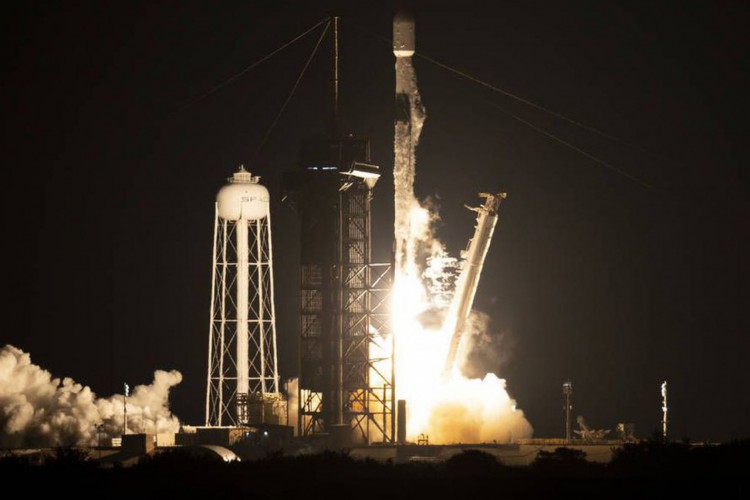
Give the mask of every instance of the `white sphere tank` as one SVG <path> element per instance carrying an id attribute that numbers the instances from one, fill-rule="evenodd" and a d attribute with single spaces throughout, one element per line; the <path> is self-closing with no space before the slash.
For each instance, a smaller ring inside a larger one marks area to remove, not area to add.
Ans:
<path id="1" fill-rule="evenodd" d="M 231 221 L 246 220 L 257 220 L 266 217 L 269 212 L 269 203 L 270 197 L 267 188 L 259 183 L 260 177 L 254 177 L 242 167 L 232 177 L 228 179 L 229 183 L 222 187 L 217 194 L 217 204 L 218 214 L 222 219 Z"/>

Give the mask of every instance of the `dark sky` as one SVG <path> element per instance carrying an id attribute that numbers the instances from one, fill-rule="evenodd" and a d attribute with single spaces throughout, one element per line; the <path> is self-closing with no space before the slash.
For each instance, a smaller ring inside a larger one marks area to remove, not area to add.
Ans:
<path id="1" fill-rule="evenodd" d="M 492 327 L 505 352 L 492 363 L 541 437 L 562 434 L 561 382 L 570 377 L 574 385 L 574 411 L 599 429 L 633 421 L 640 436 L 649 435 L 660 419 L 659 383 L 669 379 L 673 438 L 721 439 L 750 436 L 749 355 L 747 112 L 741 105 L 748 86 L 748 10 L 745 2 L 493 2 L 488 10 L 467 2 L 416 4 L 418 51 L 649 151 L 623 146 L 462 79 L 420 58 L 415 63 L 428 116 L 418 152 L 417 194 L 438 198 L 443 219 L 438 232 L 453 253 L 464 247 L 473 229 L 473 214 L 461 206 L 476 203 L 478 191 L 508 191 L 474 306 L 492 316 Z M 378 1 L 371 7 L 270 1 L 266 2 L 27 3 L 3 14 L 2 99 L 4 170 L 4 319 L 0 339 L 31 352 L 34 360 L 58 376 L 70 376 L 104 395 L 149 379 L 154 368 L 178 368 L 186 377 L 172 397 L 174 411 L 189 423 L 202 423 L 209 302 L 213 199 L 223 180 L 242 162 L 278 194 L 280 174 L 294 165 L 301 139 L 324 129 L 327 117 L 330 45 L 326 41 L 268 141 L 254 154 L 314 45 L 316 35 L 309 36 L 238 80 L 182 111 L 181 107 L 330 14 L 341 14 L 341 85 L 343 122 L 347 130 L 372 137 L 374 161 L 385 169 L 376 191 L 374 230 L 376 256 L 386 261 L 392 242 L 393 57 L 388 44 L 393 9 Z M 275 197 L 272 203 L 282 377 L 296 374 L 296 216 Z M 508 116 L 502 108 L 650 184 L 646 188 L 566 147 Z"/>

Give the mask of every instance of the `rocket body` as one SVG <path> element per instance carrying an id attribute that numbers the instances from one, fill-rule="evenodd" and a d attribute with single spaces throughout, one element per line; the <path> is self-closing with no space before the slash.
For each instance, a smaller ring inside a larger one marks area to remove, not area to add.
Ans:
<path id="1" fill-rule="evenodd" d="M 393 52 L 396 58 L 396 89 L 397 101 L 401 101 L 411 90 L 408 73 L 411 66 L 411 58 L 415 52 L 415 27 L 413 18 L 400 11 L 395 17 L 393 23 Z M 397 120 L 402 119 L 408 122 L 408 116 L 405 116 L 404 110 L 399 109 Z"/>

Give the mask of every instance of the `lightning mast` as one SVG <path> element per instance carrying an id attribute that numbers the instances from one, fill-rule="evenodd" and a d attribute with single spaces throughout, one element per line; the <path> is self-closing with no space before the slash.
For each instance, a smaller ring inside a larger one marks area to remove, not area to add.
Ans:
<path id="1" fill-rule="evenodd" d="M 444 324 L 444 330 L 451 333 L 451 341 L 444 369 L 445 374 L 449 374 L 454 368 L 456 356 L 469 314 L 470 314 L 478 285 L 485 258 L 488 251 L 498 218 L 498 211 L 501 200 L 507 197 L 506 193 L 491 194 L 487 193 L 480 193 L 480 197 L 485 198 L 485 203 L 478 208 L 466 207 L 478 213 L 474 236 L 470 241 L 467 249 L 464 253 L 465 259 L 463 268 L 458 280 L 449 311 Z"/>
<path id="2" fill-rule="evenodd" d="M 573 392 L 572 383 L 569 379 L 563 385 L 564 404 L 565 418 L 565 435 L 566 443 L 570 444 L 572 437 L 572 423 L 570 417 L 571 417 L 572 403 L 572 396 Z"/>
<path id="3" fill-rule="evenodd" d="M 664 441 L 666 441 L 668 437 L 668 416 L 667 393 L 667 383 L 665 380 L 661 385 L 662 407 L 662 414 L 663 412 L 662 421 L 662 433 Z"/>

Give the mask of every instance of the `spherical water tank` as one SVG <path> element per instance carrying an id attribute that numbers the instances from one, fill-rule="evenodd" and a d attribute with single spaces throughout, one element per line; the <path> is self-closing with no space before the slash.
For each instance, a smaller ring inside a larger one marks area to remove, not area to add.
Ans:
<path id="1" fill-rule="evenodd" d="M 229 178 L 229 183 L 222 187 L 217 194 L 217 201 L 218 215 L 223 219 L 232 221 L 245 220 L 257 220 L 266 217 L 269 212 L 269 193 L 266 187 L 259 183 L 259 177 L 254 177 L 241 166 L 239 171 Z"/>

